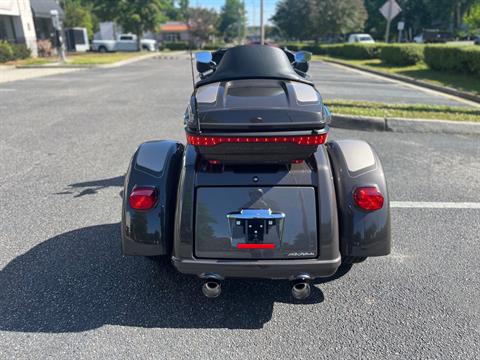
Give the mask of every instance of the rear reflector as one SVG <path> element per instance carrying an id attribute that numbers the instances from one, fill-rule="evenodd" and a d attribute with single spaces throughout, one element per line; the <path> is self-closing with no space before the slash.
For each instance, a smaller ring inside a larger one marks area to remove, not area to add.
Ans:
<path id="1" fill-rule="evenodd" d="M 384 203 L 384 198 L 383 196 L 376 187 L 360 187 L 355 190 L 354 194 L 354 198 L 355 202 L 361 209 L 369 211 L 373 211 L 378 210 L 382 208 Z"/>
<path id="2" fill-rule="evenodd" d="M 312 146 L 317 145 L 321 145 L 325 143 L 327 139 L 328 133 L 323 134 L 299 136 L 263 137 L 234 137 L 212 136 L 187 135 L 187 142 L 192 145 L 197 146 L 215 146 L 224 143 L 292 143 L 300 145 L 308 145 Z"/>
<path id="3" fill-rule="evenodd" d="M 238 249 L 275 249 L 275 244 L 264 244 L 260 243 L 256 244 L 244 243 L 240 243 L 236 245 Z"/>
<path id="4" fill-rule="evenodd" d="M 150 209 L 154 207 L 157 199 L 157 193 L 155 188 L 147 187 L 135 187 L 129 197 L 129 203 L 132 208 L 138 210 L 146 210 Z"/>

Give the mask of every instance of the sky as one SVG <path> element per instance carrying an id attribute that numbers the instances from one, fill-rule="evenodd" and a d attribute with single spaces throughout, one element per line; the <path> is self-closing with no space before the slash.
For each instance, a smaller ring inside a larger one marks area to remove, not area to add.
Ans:
<path id="1" fill-rule="evenodd" d="M 260 20 L 260 0 L 244 0 L 247 13 L 248 21 L 248 25 L 252 26 L 255 25 L 259 26 Z M 223 0 L 190 0 L 190 6 L 198 6 L 210 8 L 214 8 L 218 10 L 222 7 L 225 1 Z M 268 19 L 274 15 L 276 3 L 279 1 L 277 0 L 264 0 L 264 19 L 266 23 L 268 23 Z"/>

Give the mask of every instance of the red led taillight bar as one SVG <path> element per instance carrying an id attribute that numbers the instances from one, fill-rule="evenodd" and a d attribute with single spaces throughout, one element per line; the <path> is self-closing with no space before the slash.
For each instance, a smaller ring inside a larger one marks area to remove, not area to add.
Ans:
<path id="1" fill-rule="evenodd" d="M 231 136 L 233 137 L 217 136 L 191 135 L 187 134 L 187 142 L 192 145 L 197 146 L 206 146 L 204 147 L 215 146 L 224 143 L 292 143 L 300 145 L 321 145 L 325 143 L 327 139 L 328 133 L 321 134 L 298 136 L 280 136 L 258 137 L 245 137 Z"/>
<path id="2" fill-rule="evenodd" d="M 241 243 L 237 244 L 237 249 L 275 249 L 275 244 L 267 243 Z"/>

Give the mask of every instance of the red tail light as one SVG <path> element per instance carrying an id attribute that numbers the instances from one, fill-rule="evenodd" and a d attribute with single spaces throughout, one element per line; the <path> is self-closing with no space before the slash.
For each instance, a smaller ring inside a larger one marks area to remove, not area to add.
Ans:
<path id="1" fill-rule="evenodd" d="M 132 208 L 138 210 L 147 210 L 152 208 L 155 206 L 157 199 L 157 193 L 155 188 L 147 187 L 135 187 L 129 197 L 129 203 Z"/>
<path id="2" fill-rule="evenodd" d="M 354 198 L 355 202 L 361 209 L 369 211 L 373 211 L 378 210 L 382 208 L 384 203 L 384 198 L 381 192 L 375 187 L 360 187 L 355 190 L 354 194 Z"/>
<path id="3" fill-rule="evenodd" d="M 213 136 L 191 135 L 187 135 L 187 140 L 189 144 L 196 146 L 215 146 L 224 143 L 292 143 L 300 145 L 321 145 L 326 142 L 328 133 L 323 134 L 299 136 L 254 137 L 235 137 Z"/>
<path id="4" fill-rule="evenodd" d="M 238 249 L 275 249 L 275 244 L 257 243 L 258 244 L 248 243 L 240 243 L 236 245 Z"/>

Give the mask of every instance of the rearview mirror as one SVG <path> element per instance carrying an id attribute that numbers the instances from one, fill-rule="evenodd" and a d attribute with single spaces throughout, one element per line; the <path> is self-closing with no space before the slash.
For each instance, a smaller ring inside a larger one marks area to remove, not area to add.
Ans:
<path id="1" fill-rule="evenodd" d="M 323 118 L 324 118 L 326 123 L 329 124 L 331 123 L 332 119 L 332 115 L 328 107 L 324 105 L 323 108 Z"/>
<path id="2" fill-rule="evenodd" d="M 197 72 L 204 73 L 206 72 L 213 69 L 214 65 L 213 60 L 212 53 L 207 51 L 202 51 L 204 52 L 199 52 L 195 54 Z"/>
<path id="3" fill-rule="evenodd" d="M 294 58 L 296 63 L 307 63 L 311 60 L 312 54 L 311 52 L 304 51 L 300 51 L 295 53 Z"/>

